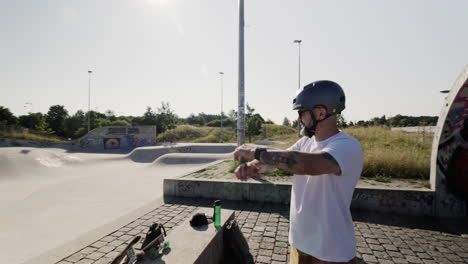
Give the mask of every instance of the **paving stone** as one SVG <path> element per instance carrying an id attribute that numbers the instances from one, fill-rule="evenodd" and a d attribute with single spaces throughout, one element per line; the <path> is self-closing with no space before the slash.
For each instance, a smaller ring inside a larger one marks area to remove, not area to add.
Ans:
<path id="1" fill-rule="evenodd" d="M 251 233 L 252 231 L 252 229 L 250 228 L 242 227 L 241 230 L 242 233 Z"/>
<path id="2" fill-rule="evenodd" d="M 398 251 L 397 247 L 393 246 L 395 245 L 387 244 L 383 244 L 382 246 L 384 247 L 386 251 Z"/>
<path id="3" fill-rule="evenodd" d="M 286 264 L 286 262 L 276 261 L 274 260 L 270 263 L 273 264 Z"/>
<path id="4" fill-rule="evenodd" d="M 425 252 L 425 250 L 418 246 L 410 246 L 411 250 L 414 252 L 421 252 L 419 253 Z"/>
<path id="5" fill-rule="evenodd" d="M 265 227 L 260 226 L 256 226 L 252 229 L 255 231 L 260 232 L 264 232 L 265 231 Z"/>
<path id="6" fill-rule="evenodd" d="M 263 249 L 272 249 L 274 248 L 274 244 L 272 243 L 267 242 L 263 242 L 260 244 L 260 248 Z"/>
<path id="7" fill-rule="evenodd" d="M 287 259 L 287 258 L 286 254 L 282 255 L 284 254 L 273 254 L 272 257 L 273 260 L 278 261 L 284 261 L 284 263 Z"/>
<path id="8" fill-rule="evenodd" d="M 105 246 L 107 243 L 102 241 L 97 241 L 90 245 L 91 247 L 98 248 Z"/>
<path id="9" fill-rule="evenodd" d="M 101 252 L 94 252 L 90 254 L 86 257 L 86 258 L 94 260 L 97 260 L 104 256 L 105 254 Z"/>
<path id="10" fill-rule="evenodd" d="M 111 246 L 105 245 L 107 246 L 104 246 L 98 249 L 97 251 L 103 253 L 108 253 L 113 251 L 116 247 L 115 246 Z"/>
<path id="11" fill-rule="evenodd" d="M 402 254 L 406 256 L 406 255 L 411 256 L 416 256 L 416 255 L 412 250 L 404 248 L 401 248 L 400 251 Z"/>
<path id="12" fill-rule="evenodd" d="M 256 258 L 256 262 L 254 263 L 270 263 L 271 261 L 271 257 L 267 256 L 259 256 Z"/>
<path id="13" fill-rule="evenodd" d="M 273 238 L 276 237 L 276 233 L 274 232 L 266 232 L 262 235 L 265 237 L 269 237 Z"/>
<path id="14" fill-rule="evenodd" d="M 95 262 L 94 260 L 88 259 L 83 259 L 79 261 L 75 264 L 91 264 Z"/>
<path id="15" fill-rule="evenodd" d="M 363 254 L 362 257 L 364 261 L 372 263 L 376 263 L 378 262 L 377 258 L 373 255 L 367 254 Z"/>
<path id="16" fill-rule="evenodd" d="M 273 250 L 261 249 L 259 250 L 258 251 L 258 255 L 269 256 L 271 257 L 273 253 Z"/>
<path id="17" fill-rule="evenodd" d="M 259 244 L 262 240 L 262 237 L 261 236 L 257 236 L 253 237 L 255 236 L 250 236 L 249 239 L 249 241 L 258 242 Z"/>
<path id="18" fill-rule="evenodd" d="M 365 239 L 366 243 L 371 244 L 379 245 L 381 244 L 377 239 L 371 238 L 367 238 Z"/>
<path id="19" fill-rule="evenodd" d="M 277 236 L 276 239 L 276 241 L 285 242 L 289 242 L 288 239 L 288 237 L 286 236 Z"/>
<path id="20" fill-rule="evenodd" d="M 82 259 L 86 257 L 86 254 L 82 253 L 76 253 L 72 255 L 65 259 L 65 260 L 70 262 L 75 263 Z"/>
<path id="21" fill-rule="evenodd" d="M 275 244 L 276 247 L 288 248 L 288 243 L 284 242 L 282 242 L 276 241 Z"/>
<path id="22" fill-rule="evenodd" d="M 264 235 L 262 242 L 274 243 L 275 242 L 275 238 L 269 237 L 265 237 Z"/>
<path id="23" fill-rule="evenodd" d="M 435 260 L 431 259 L 422 259 L 423 263 L 426 264 L 437 264 L 437 262 Z"/>
<path id="24" fill-rule="evenodd" d="M 382 251 L 374 251 L 373 254 L 375 256 L 379 259 L 389 259 L 391 258 L 386 252 Z"/>
<path id="25" fill-rule="evenodd" d="M 255 236 L 262 237 L 263 236 L 263 232 L 259 232 L 253 231 L 251 234 L 251 236 Z"/>
<path id="26" fill-rule="evenodd" d="M 423 263 L 421 259 L 415 256 L 409 255 L 407 255 L 405 256 L 408 262 L 411 263 Z"/>
<path id="27" fill-rule="evenodd" d="M 252 229 L 255 225 L 252 223 L 246 223 L 244 224 L 243 224 L 242 228 L 251 228 Z"/>
<path id="28" fill-rule="evenodd" d="M 378 263 L 381 264 L 394 264 L 394 262 L 390 260 L 386 259 L 382 259 L 378 258 Z"/>
<path id="29" fill-rule="evenodd" d="M 281 247 L 274 247 L 273 252 L 273 253 L 281 255 L 287 255 L 288 251 L 287 248 Z"/>
<path id="30" fill-rule="evenodd" d="M 108 243 L 108 246 L 112 246 L 117 247 L 125 243 L 126 241 L 118 239 L 116 239 Z"/>
<path id="31" fill-rule="evenodd" d="M 379 245 L 369 244 L 369 248 L 370 248 L 375 251 L 383 251 L 385 250 L 384 247 L 383 247 Z"/>
<path id="32" fill-rule="evenodd" d="M 362 254 L 373 254 L 372 250 L 370 248 L 366 247 L 357 247 L 357 252 L 361 253 Z"/>
<path id="33" fill-rule="evenodd" d="M 261 245 L 257 242 L 248 242 L 249 248 L 252 249 L 259 249 L 259 245 Z"/>
<path id="34" fill-rule="evenodd" d="M 454 262 L 461 262 L 464 260 L 458 256 L 454 254 L 444 254 L 447 259 Z"/>
<path id="35" fill-rule="evenodd" d="M 392 261 L 397 264 L 408 264 L 409 262 L 404 258 L 392 258 Z"/>

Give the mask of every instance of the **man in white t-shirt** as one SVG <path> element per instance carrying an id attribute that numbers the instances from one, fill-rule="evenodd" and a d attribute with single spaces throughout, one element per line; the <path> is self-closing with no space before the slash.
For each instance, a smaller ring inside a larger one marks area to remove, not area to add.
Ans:
<path id="1" fill-rule="evenodd" d="M 236 171 L 236 176 L 243 181 L 278 168 L 286 170 L 294 174 L 291 197 L 289 242 L 291 246 L 290 263 L 355 263 L 356 245 L 354 229 L 350 210 L 350 206 L 354 189 L 357 183 L 363 167 L 363 158 L 360 144 L 357 140 L 338 129 L 336 114 L 340 114 L 345 107 L 345 95 L 342 88 L 337 83 L 330 81 L 316 81 L 299 90 L 293 102 L 293 109 L 298 111 L 299 115 L 298 121 L 303 125 L 302 133 L 303 137 L 286 151 L 268 150 L 259 147 L 253 150 L 240 146 L 233 155 L 236 160 L 246 160 L 250 162 L 242 164 Z"/>

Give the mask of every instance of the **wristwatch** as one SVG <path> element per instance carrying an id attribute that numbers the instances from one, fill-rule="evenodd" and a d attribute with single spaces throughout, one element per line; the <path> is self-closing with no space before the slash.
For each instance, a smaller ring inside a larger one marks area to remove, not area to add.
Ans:
<path id="1" fill-rule="evenodd" d="M 257 147 L 255 150 L 254 155 L 255 159 L 260 161 L 260 156 L 262 152 L 266 152 L 268 150 L 265 148 Z"/>

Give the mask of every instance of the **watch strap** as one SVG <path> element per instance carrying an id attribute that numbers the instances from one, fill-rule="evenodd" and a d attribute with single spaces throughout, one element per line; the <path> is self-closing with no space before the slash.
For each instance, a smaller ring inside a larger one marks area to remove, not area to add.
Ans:
<path id="1" fill-rule="evenodd" d="M 267 151 L 266 148 L 262 148 L 258 147 L 255 150 L 254 155 L 255 159 L 259 160 L 260 162 L 260 156 L 262 152 L 266 152 Z"/>

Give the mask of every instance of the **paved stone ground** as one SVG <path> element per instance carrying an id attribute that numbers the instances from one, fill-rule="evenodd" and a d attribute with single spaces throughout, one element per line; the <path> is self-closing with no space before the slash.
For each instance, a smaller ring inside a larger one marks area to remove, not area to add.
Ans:
<path id="1" fill-rule="evenodd" d="M 354 211 L 353 216 L 357 242 L 357 251 L 358 263 L 468 263 L 468 238 L 463 237 L 459 234 L 466 232 L 467 223 L 458 221 L 446 222 L 441 222 L 431 218 L 410 217 Z M 289 206 L 277 204 L 225 201 L 223 207 L 235 210 L 238 222 L 248 242 L 256 263 L 284 264 L 289 262 L 288 232 L 289 228 Z M 168 232 L 168 238 L 170 242 L 170 231 L 182 221 L 195 213 L 199 207 L 211 207 L 213 201 L 204 199 L 189 199 L 175 198 L 168 201 L 163 205 L 99 240 L 58 262 L 58 264 L 107 264 L 124 248 L 126 243 L 136 235 L 144 236 L 149 226 L 154 222 L 163 223 Z"/>

